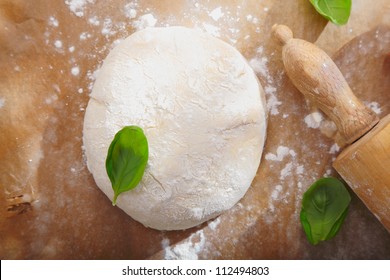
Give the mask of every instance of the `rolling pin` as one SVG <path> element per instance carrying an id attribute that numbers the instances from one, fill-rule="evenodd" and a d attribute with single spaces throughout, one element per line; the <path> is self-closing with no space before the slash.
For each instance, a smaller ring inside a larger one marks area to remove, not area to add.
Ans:
<path id="1" fill-rule="evenodd" d="M 379 121 L 377 115 L 363 104 L 353 93 L 339 69 L 328 55 L 315 45 L 304 40 L 293 38 L 293 32 L 285 25 L 274 25 L 272 29 L 273 36 L 282 44 L 282 57 L 287 75 L 295 86 L 312 104 L 317 106 L 324 114 L 334 122 L 337 128 L 336 141 L 339 145 L 344 148 L 333 163 L 335 169 L 350 187 L 390 233 L 390 114 Z"/>

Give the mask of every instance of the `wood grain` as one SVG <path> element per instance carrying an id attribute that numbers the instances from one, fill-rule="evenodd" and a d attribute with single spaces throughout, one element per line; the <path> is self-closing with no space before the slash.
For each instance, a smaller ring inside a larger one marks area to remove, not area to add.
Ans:
<path id="1" fill-rule="evenodd" d="M 337 171 L 345 180 L 352 189 L 386 228 L 390 233 L 390 139 L 390 114 L 380 121 L 378 125 L 358 141 L 344 150 L 337 158 L 333 164 Z"/>

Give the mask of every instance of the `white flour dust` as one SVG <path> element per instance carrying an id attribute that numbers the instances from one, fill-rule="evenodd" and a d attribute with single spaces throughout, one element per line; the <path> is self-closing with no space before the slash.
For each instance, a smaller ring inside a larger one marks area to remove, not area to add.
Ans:
<path id="1" fill-rule="evenodd" d="M 314 112 L 310 114 L 309 113 L 306 117 L 305 115 L 304 122 L 306 123 L 307 127 L 315 129 L 320 127 L 321 125 L 322 120 L 323 122 L 323 117 L 322 113 L 318 112 Z"/>
<path id="2" fill-rule="evenodd" d="M 165 244 L 165 250 L 164 248 L 165 254 L 164 259 L 171 260 L 198 260 L 198 255 L 204 248 L 206 240 L 203 230 L 200 230 L 190 236 L 185 242 L 178 244 L 172 247 L 168 246 L 169 242 L 163 240 L 163 248 Z"/>

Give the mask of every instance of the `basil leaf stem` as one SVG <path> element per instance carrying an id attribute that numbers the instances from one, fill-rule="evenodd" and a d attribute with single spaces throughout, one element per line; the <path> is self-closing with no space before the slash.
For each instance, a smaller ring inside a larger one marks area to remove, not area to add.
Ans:
<path id="1" fill-rule="evenodd" d="M 321 15 L 332 22 L 338 25 L 342 25 L 347 23 L 350 15 L 351 10 L 352 2 L 351 0 L 310 0 L 311 3 L 317 11 Z"/>
<path id="2" fill-rule="evenodd" d="M 328 178 L 322 178 L 317 181 L 304 193 L 302 201 L 302 208 L 300 214 L 300 219 L 305 233 L 309 241 L 314 245 L 318 244 L 321 241 L 328 240 L 334 237 L 340 229 L 346 217 L 351 199 L 350 195 L 343 183 L 335 178 L 330 177 Z"/>
<path id="3" fill-rule="evenodd" d="M 134 126 L 127 126 L 117 132 L 109 147 L 106 160 L 106 170 L 114 191 L 113 205 L 116 205 L 117 197 L 122 193 L 130 190 L 136 187 L 142 179 L 148 159 L 148 143 L 143 131 L 140 127 Z"/>

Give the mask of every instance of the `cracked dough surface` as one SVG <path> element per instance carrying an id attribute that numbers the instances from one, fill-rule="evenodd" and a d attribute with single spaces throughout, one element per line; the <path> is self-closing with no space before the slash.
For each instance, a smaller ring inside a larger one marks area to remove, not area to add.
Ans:
<path id="1" fill-rule="evenodd" d="M 114 195 L 105 168 L 105 162 L 107 151 L 115 133 L 125 125 L 137 125 L 143 128 L 149 143 L 149 160 L 145 174 L 139 186 L 133 190 L 122 194 L 118 198 L 117 205 L 133 218 L 148 227 L 163 230 L 173 230 L 190 228 L 215 217 L 235 204 L 243 197 L 255 176 L 259 165 L 266 135 L 266 116 L 263 90 L 253 71 L 238 51 L 221 40 L 196 30 L 180 27 L 150 28 L 134 33 L 110 52 L 99 71 L 86 112 L 84 121 L 83 138 L 88 167 L 100 189 L 111 199 Z"/>

